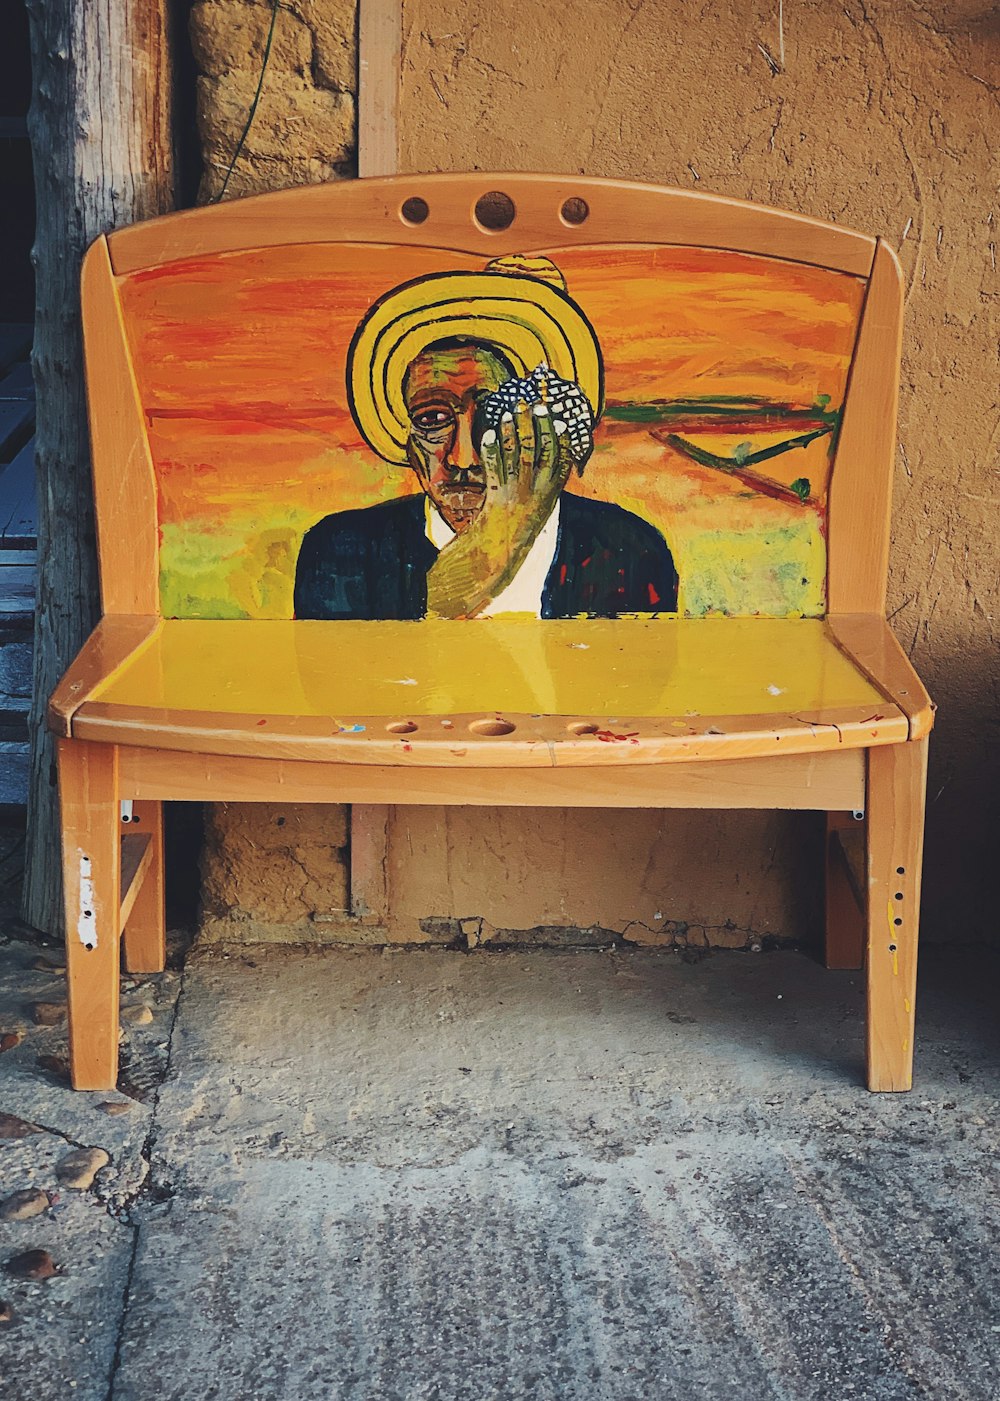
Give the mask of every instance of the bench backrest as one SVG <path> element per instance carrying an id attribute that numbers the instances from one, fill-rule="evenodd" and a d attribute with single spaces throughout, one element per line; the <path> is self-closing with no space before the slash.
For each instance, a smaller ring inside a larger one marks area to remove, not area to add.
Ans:
<path id="1" fill-rule="evenodd" d="M 542 562 L 546 593 L 571 611 L 607 612 L 620 574 L 622 610 L 790 616 L 884 612 L 902 301 L 898 262 L 882 241 L 812 219 L 709 195 L 572 177 L 450 175 L 353 181 L 262 196 L 156 219 L 98 240 L 84 261 L 83 310 L 104 611 L 209 618 L 312 616 L 312 596 L 334 597 L 338 551 L 349 570 L 405 575 L 437 525 L 421 498 L 413 445 L 460 429 L 416 412 L 415 386 L 427 379 L 461 398 L 470 367 L 502 382 L 498 399 L 477 395 L 476 443 L 504 407 L 503 377 L 519 380 L 514 399 L 555 401 L 576 456 L 559 508 L 564 551 Z M 680 592 L 670 592 L 664 560 L 673 561 Z M 597 565 L 586 554 L 591 535 L 602 547 Z"/>

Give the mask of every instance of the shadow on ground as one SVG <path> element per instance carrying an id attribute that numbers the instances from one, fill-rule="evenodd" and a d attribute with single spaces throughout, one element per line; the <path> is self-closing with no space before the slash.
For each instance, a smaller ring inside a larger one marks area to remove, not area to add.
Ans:
<path id="1" fill-rule="evenodd" d="M 34 1004 L 62 999 L 58 973 L 39 965 L 38 949 L 8 945 L 0 1029 L 22 1038 L 0 1057 L 1 1108 L 27 1125 L 2 1143 L 4 1190 L 42 1189 L 48 1203 L 35 1217 L 0 1223 L 0 1262 L 29 1250 L 48 1250 L 58 1274 L 35 1282 L 2 1277 L 12 1321 L 2 1325 L 11 1395 L 119 1401 L 158 1398 L 397 1401 L 761 1398 L 992 1399 L 1000 1335 L 994 1106 L 1000 1075 L 995 1010 L 998 964 L 968 953 L 924 957 L 915 1092 L 876 1098 L 861 1088 L 862 978 L 825 972 L 797 953 L 718 954 L 693 965 L 666 951 L 491 953 L 249 949 L 196 952 L 184 971 L 126 983 L 127 1019 L 120 1093 L 73 1095 L 64 1082 L 65 1026 L 36 1027 Z M 75 1145 L 104 1147 L 112 1159 L 88 1190 L 60 1187 L 59 1163 Z"/>

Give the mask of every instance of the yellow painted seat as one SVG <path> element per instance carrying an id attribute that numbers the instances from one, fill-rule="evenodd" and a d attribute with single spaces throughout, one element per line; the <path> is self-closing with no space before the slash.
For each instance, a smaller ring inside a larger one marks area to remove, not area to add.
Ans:
<path id="1" fill-rule="evenodd" d="M 905 1090 L 911 1077 L 922 832 L 931 701 L 884 619 L 903 299 L 899 264 L 882 240 L 793 214 L 697 193 L 571 177 L 451 175 L 340 182 L 184 212 L 100 238 L 85 259 L 82 293 L 103 618 L 50 700 L 59 753 L 73 1085 L 106 1089 L 117 1077 L 119 950 L 133 972 L 163 967 L 163 800 L 350 802 L 351 919 L 385 924 L 387 805 L 436 803 L 811 809 L 827 814 L 827 964 L 868 968 L 868 1086 Z M 491 530 L 454 537 L 441 488 L 487 466 L 487 423 L 504 444 L 503 404 L 529 426 L 540 403 L 555 437 L 488 478 L 505 511 L 480 514 Z M 508 194 L 512 223 L 497 231 L 476 219 L 477 200 L 497 188 Z M 864 880 L 842 854 L 840 830 L 864 832 Z M 457 342 L 479 379 L 439 378 Z M 406 548 L 385 545 L 388 518 L 409 522 Z M 474 443 L 472 468 L 447 455 L 458 441 Z M 123 839 L 119 804 L 133 805 Z M 422 486 L 426 514 L 407 500 Z"/>
<path id="2" fill-rule="evenodd" d="M 462 622 L 154 621 L 145 636 L 100 680 L 71 716 L 72 734 L 82 739 L 192 752 L 397 766 L 576 767 L 741 758 L 774 744 L 776 753 L 804 753 L 896 743 L 909 737 L 908 713 L 893 699 L 891 677 L 866 674 L 828 620 L 728 619 L 593 620 L 532 622 L 497 618 L 473 626 Z"/>

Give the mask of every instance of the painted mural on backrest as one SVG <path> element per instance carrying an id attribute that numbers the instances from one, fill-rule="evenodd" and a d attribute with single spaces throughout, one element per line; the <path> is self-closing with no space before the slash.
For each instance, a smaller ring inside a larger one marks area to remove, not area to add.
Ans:
<path id="1" fill-rule="evenodd" d="M 825 612 L 825 510 L 832 458 L 865 289 L 860 278 L 772 258 L 679 247 L 587 246 L 493 259 L 421 247 L 302 243 L 187 260 L 124 276 L 119 285 L 157 479 L 162 613 L 171 618 L 372 618 L 527 616 L 707 615 L 818 616 Z"/>

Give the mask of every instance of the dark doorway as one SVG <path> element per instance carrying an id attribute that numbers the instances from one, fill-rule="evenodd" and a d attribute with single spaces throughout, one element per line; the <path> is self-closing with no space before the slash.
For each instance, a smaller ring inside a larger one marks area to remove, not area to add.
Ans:
<path id="1" fill-rule="evenodd" d="M 35 286 L 31 257 L 35 223 L 35 199 L 27 116 L 31 95 L 31 67 L 27 11 L 21 0 L 2 0 L 0 7 L 0 249 L 0 910 L 15 874 L 4 839 L 4 820 L 22 821 L 28 774 L 27 712 L 30 702 L 32 633 L 35 583 L 36 518 L 33 443 L 35 411 L 30 355 L 33 331 Z"/>
<path id="2" fill-rule="evenodd" d="M 31 156 L 27 130 L 27 115 L 31 94 L 31 70 L 27 12 L 21 0 L 5 0 L 0 9 L 0 176 L 2 214 L 0 226 L 0 323 L 29 323 L 34 318 L 34 278 L 30 255 L 34 235 L 35 203 Z"/>

